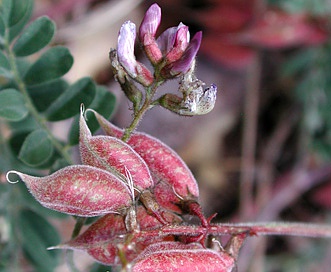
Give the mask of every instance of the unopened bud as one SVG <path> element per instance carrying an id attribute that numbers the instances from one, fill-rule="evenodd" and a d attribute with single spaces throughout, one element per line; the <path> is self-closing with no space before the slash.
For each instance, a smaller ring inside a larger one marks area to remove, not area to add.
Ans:
<path id="1" fill-rule="evenodd" d="M 117 53 L 119 62 L 130 76 L 132 78 L 143 85 L 148 86 L 152 84 L 153 80 L 153 76 L 151 72 L 141 63 L 136 60 L 134 53 L 134 49 L 136 34 L 136 26 L 132 22 L 126 21 L 122 26 L 119 33 L 118 40 Z"/>

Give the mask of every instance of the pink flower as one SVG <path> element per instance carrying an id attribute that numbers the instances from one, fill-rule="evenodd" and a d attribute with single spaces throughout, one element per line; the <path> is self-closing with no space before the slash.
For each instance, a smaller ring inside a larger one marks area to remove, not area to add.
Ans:
<path id="1" fill-rule="evenodd" d="M 187 72 L 191 67 L 201 43 L 202 33 L 198 31 L 190 43 L 190 34 L 187 26 L 181 23 L 176 27 L 172 27 L 165 30 L 156 40 L 156 32 L 159 26 L 161 19 L 161 9 L 157 4 L 153 4 L 147 11 L 140 26 L 139 33 L 139 38 L 149 59 L 154 66 L 162 63 L 161 74 L 164 78 L 170 78 Z"/>
<path id="2" fill-rule="evenodd" d="M 163 67 L 163 71 L 167 72 L 167 69 L 171 75 L 175 76 L 181 73 L 186 73 L 194 64 L 194 60 L 200 46 L 202 37 L 202 33 L 203 32 L 199 31 L 194 36 L 189 44 L 185 47 L 185 51 L 180 51 L 182 52 L 180 58 L 174 61 L 169 63 L 168 66 Z M 174 50 L 175 48 L 169 52 L 167 56 L 169 59 L 168 55 L 172 56 L 171 54 Z"/>
<path id="3" fill-rule="evenodd" d="M 155 37 L 156 32 L 160 24 L 161 18 L 161 11 L 160 7 L 156 4 L 153 4 L 146 12 L 140 27 L 139 32 L 139 38 L 142 43 L 145 44 L 144 40 L 148 41 L 149 37 Z"/>
<path id="4" fill-rule="evenodd" d="M 134 78 L 137 76 L 136 69 L 136 59 L 134 53 L 134 47 L 136 35 L 136 25 L 129 21 L 126 21 L 122 26 L 119 33 L 118 40 L 118 59 L 121 64 L 126 70 L 129 74 L 131 76 Z"/>
<path id="5" fill-rule="evenodd" d="M 117 50 L 118 60 L 123 67 L 130 76 L 145 86 L 149 86 L 153 81 L 153 76 L 151 72 L 141 63 L 137 61 L 134 52 L 134 47 L 136 36 L 136 27 L 134 23 L 127 21 L 122 26 L 119 33 Z"/>
<path id="6" fill-rule="evenodd" d="M 156 39 L 156 33 L 161 21 L 161 9 L 157 4 L 153 4 L 146 12 L 139 29 L 138 37 L 146 54 L 153 66 L 158 66 L 156 70 L 159 76 L 164 79 L 176 77 L 189 71 L 194 65 L 195 58 L 201 43 L 202 36 L 202 32 L 196 33 L 190 42 L 190 34 L 187 26 L 181 23 L 176 27 L 172 27 L 167 29 Z M 117 53 L 119 62 L 130 76 L 137 81 L 145 86 L 149 86 L 153 81 L 153 75 L 143 64 L 137 61 L 134 52 L 134 48 L 136 36 L 136 25 L 127 20 L 121 27 L 118 38 L 118 46 Z"/>

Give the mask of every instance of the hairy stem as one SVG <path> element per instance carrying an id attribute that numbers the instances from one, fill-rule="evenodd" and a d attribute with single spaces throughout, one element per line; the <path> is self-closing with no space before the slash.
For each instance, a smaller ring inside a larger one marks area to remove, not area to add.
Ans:
<path id="1" fill-rule="evenodd" d="M 129 141 L 128 140 L 142 119 L 144 115 L 152 106 L 153 98 L 156 92 L 158 87 L 163 83 L 163 80 L 155 80 L 155 82 L 149 87 L 147 87 L 146 92 L 145 100 L 143 104 L 140 109 L 141 110 L 138 110 L 133 119 L 130 125 L 126 128 L 122 137 L 123 142 Z"/>
<path id="2" fill-rule="evenodd" d="M 144 237 L 152 237 L 174 235 L 179 236 L 183 235 L 188 236 L 194 236 L 198 237 L 202 234 L 217 236 L 228 235 L 234 235 L 248 231 L 251 236 L 260 235 L 275 235 L 302 236 L 316 238 L 331 238 L 331 225 L 313 224 L 297 223 L 277 222 L 257 223 L 253 223 L 227 224 L 222 223 L 218 224 L 211 224 L 207 227 L 190 225 L 168 226 L 165 226 L 160 229 L 140 231 L 136 234 L 139 238 Z"/>

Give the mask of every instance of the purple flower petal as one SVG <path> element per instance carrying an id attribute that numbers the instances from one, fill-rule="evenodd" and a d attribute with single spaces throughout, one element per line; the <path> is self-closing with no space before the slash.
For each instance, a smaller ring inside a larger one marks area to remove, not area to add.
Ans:
<path id="1" fill-rule="evenodd" d="M 187 26 L 181 23 L 180 23 L 177 29 L 176 35 L 175 36 L 174 47 L 179 47 L 180 50 L 184 51 L 187 47 L 189 43 L 190 39 L 190 34 Z"/>
<path id="2" fill-rule="evenodd" d="M 186 73 L 190 68 L 195 58 L 200 46 L 202 37 L 202 33 L 203 32 L 199 31 L 194 36 L 180 59 L 172 63 L 172 67 L 170 72 L 173 76 L 174 75 L 181 73 Z"/>
<path id="3" fill-rule="evenodd" d="M 175 27 L 171 27 L 171 28 L 166 29 L 157 39 L 156 41 L 161 51 L 164 55 L 171 50 L 174 44 L 177 30 L 179 28 Z"/>
<path id="4" fill-rule="evenodd" d="M 174 46 L 178 45 L 179 43 L 184 47 L 183 52 L 187 46 L 189 42 L 190 36 L 190 34 L 188 30 L 188 27 L 182 23 L 180 23 L 177 27 L 173 27 L 169 28 L 162 33 L 158 38 L 156 41 L 162 53 L 165 55 L 170 51 L 172 50 Z"/>
<path id="5" fill-rule="evenodd" d="M 137 76 L 136 69 L 136 64 L 137 66 L 136 59 L 134 53 L 134 47 L 136 35 L 136 25 L 129 21 L 126 21 L 122 26 L 119 33 L 118 40 L 117 52 L 118 54 L 118 60 L 128 73 L 134 78 Z"/>
<path id="6" fill-rule="evenodd" d="M 147 10 L 144 17 L 139 29 L 139 37 L 140 41 L 144 44 L 144 38 L 147 33 L 153 37 L 154 37 L 159 26 L 161 19 L 161 8 L 155 3 Z"/>

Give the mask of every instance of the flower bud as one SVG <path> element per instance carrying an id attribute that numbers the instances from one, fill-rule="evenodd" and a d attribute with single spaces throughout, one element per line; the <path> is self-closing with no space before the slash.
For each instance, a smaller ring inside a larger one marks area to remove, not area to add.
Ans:
<path id="1" fill-rule="evenodd" d="M 14 171 L 7 172 L 7 180 L 10 182 L 9 174 L 16 174 L 21 178 L 37 201 L 41 203 L 44 207 L 68 214 L 85 217 L 96 216 L 111 213 L 117 213 L 121 212 L 132 204 L 131 195 L 126 185 L 111 173 L 94 167 L 82 165 L 69 166 L 58 171 L 48 176 L 42 177 L 36 177 Z"/>
<path id="2" fill-rule="evenodd" d="M 161 61 L 163 57 L 161 52 L 155 39 L 156 32 L 160 24 L 161 18 L 161 10 L 159 6 L 155 3 L 147 10 L 144 17 L 139 29 L 139 38 L 144 48 L 145 53 L 153 65 L 157 64 Z"/>
<path id="3" fill-rule="evenodd" d="M 146 248 L 134 261 L 132 265 L 132 272 L 166 271 L 187 272 L 185 271 L 210 272 L 231 272 L 235 265 L 234 259 L 224 252 L 218 252 L 208 249 L 203 249 L 200 245 L 195 243 L 191 244 L 182 244 L 178 242 L 162 242 L 160 243 L 154 244 Z"/>
<path id="4" fill-rule="evenodd" d="M 118 59 L 121 64 L 132 78 L 133 78 L 137 77 L 136 68 L 136 59 L 134 53 L 134 49 L 136 34 L 136 28 L 135 24 L 129 21 L 126 21 L 122 26 L 119 33 L 118 40 L 118 48 L 117 46 L 118 54 Z"/>
<path id="5" fill-rule="evenodd" d="M 156 33 L 161 21 L 161 8 L 155 3 L 149 7 L 145 14 L 139 29 L 139 37 L 141 42 L 145 45 L 144 41 L 146 36 L 146 35 L 150 35 L 151 37 L 155 37 Z"/>
<path id="6" fill-rule="evenodd" d="M 134 49 L 136 34 L 136 26 L 132 22 L 128 21 L 122 25 L 119 33 L 118 40 L 117 53 L 119 62 L 131 77 L 143 85 L 148 86 L 152 84 L 153 80 L 153 76 L 149 70 L 141 63 L 136 60 L 134 53 Z"/>
<path id="7" fill-rule="evenodd" d="M 159 26 L 161 19 L 161 9 L 157 4 L 153 4 L 146 12 L 139 29 L 139 39 L 143 46 L 143 48 L 152 65 L 156 66 L 156 78 L 168 79 L 176 77 L 186 72 L 190 69 L 191 65 L 194 60 L 201 43 L 202 32 L 197 32 L 190 43 L 190 34 L 187 26 L 181 23 L 176 27 L 169 28 L 166 30 L 156 39 L 156 32 Z"/>
<path id="8" fill-rule="evenodd" d="M 166 63 L 173 63 L 181 58 L 189 43 L 190 39 L 190 34 L 187 26 L 181 23 L 180 23 L 177 29 L 173 38 L 173 43 L 171 47 L 166 51 L 166 57 L 165 55 Z M 167 38 L 170 39 L 171 37 Z"/>
<path id="9" fill-rule="evenodd" d="M 172 75 L 185 74 L 190 68 L 195 59 L 197 53 L 200 47 L 201 42 L 202 38 L 202 33 L 203 32 L 199 31 L 194 36 L 187 47 L 185 51 L 179 59 L 172 63 L 170 64 L 171 68 L 169 72 Z"/>

